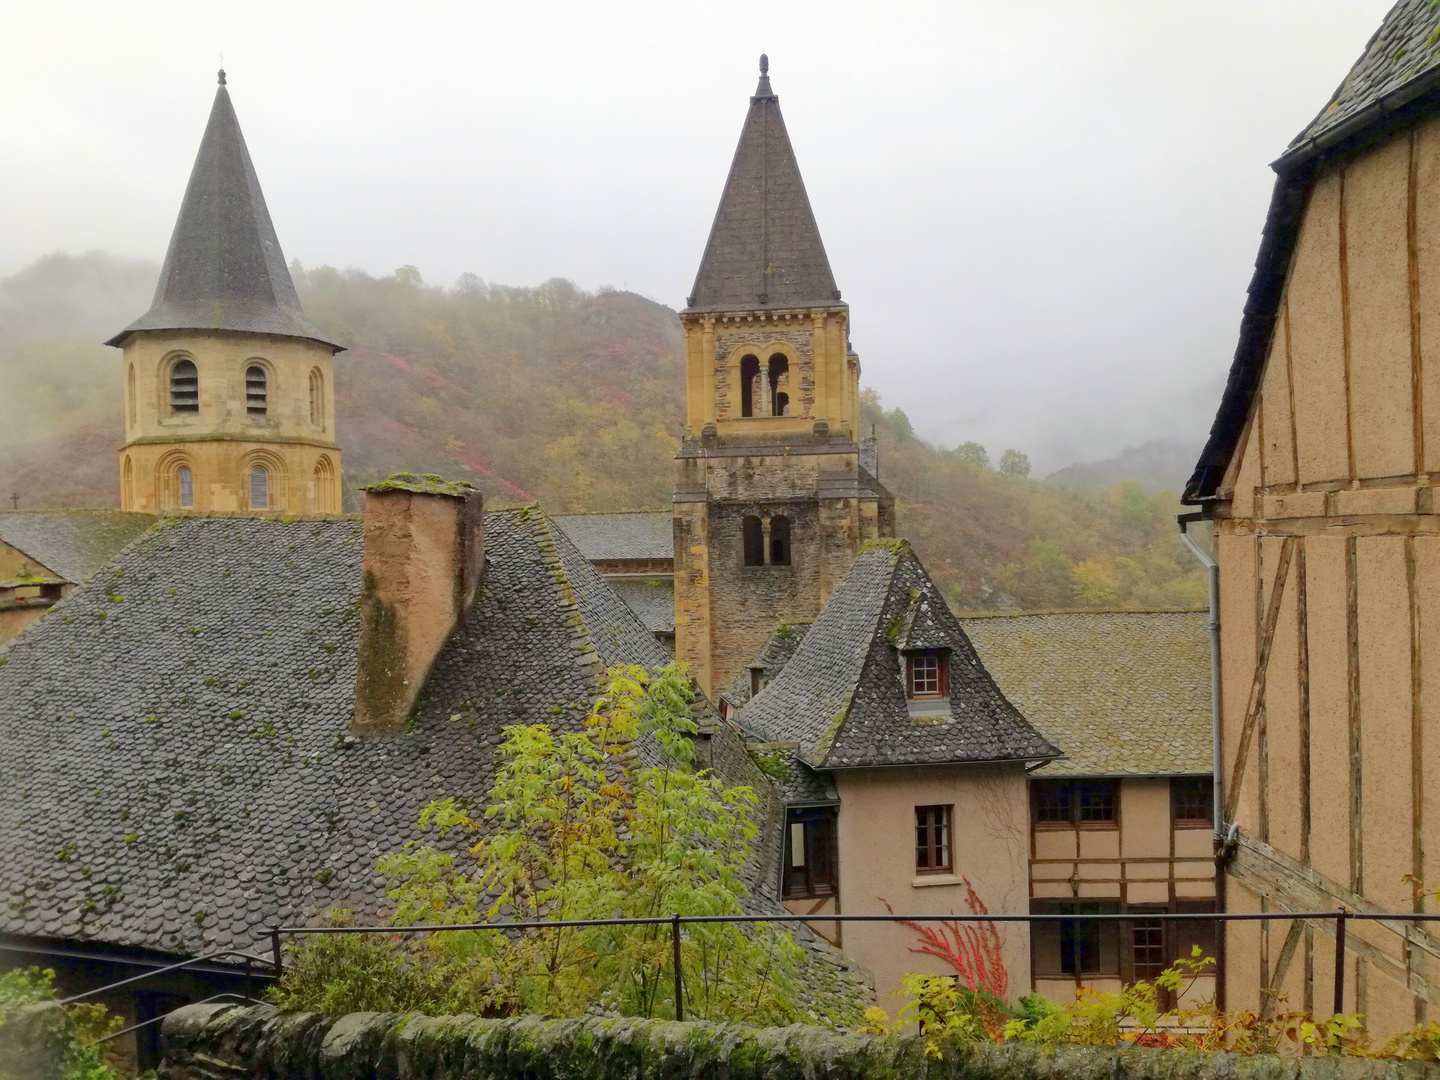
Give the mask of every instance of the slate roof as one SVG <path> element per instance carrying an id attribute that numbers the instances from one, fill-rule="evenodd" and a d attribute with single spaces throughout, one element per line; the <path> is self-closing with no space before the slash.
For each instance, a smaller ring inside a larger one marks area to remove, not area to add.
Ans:
<path id="1" fill-rule="evenodd" d="M 1066 758 L 1043 765 L 1035 775 L 1133 775 L 1208 774 L 1211 770 L 1210 661 L 1205 612 L 1069 612 L 990 616 L 960 620 L 965 633 L 1004 694 L 1047 739 L 1065 751 Z"/>
<path id="2" fill-rule="evenodd" d="M 334 902 L 372 911 L 378 898 L 375 857 L 415 837 L 414 818 L 426 801 L 448 794 L 478 799 L 487 788 L 502 726 L 528 722 L 579 723 L 593 698 L 598 674 L 612 663 L 664 664 L 669 657 L 539 510 L 529 508 L 486 515 L 487 570 L 471 617 L 438 656 L 410 729 L 373 736 L 351 735 L 362 525 L 352 520 L 175 519 L 152 531 L 15 641 L 0 667 L 0 742 L 0 880 L 10 892 L 0 910 L 0 930 L 17 934 L 76 937 L 179 951 L 251 942 L 254 930 L 278 917 L 301 918 Z"/>
<path id="3" fill-rule="evenodd" d="M 488 789 L 503 726 L 524 723 L 579 725 L 611 663 L 665 664 L 669 656 L 569 540 L 536 506 L 486 514 L 486 571 L 470 616 L 441 649 L 409 726 L 362 736 L 351 731 L 363 523 L 348 519 L 284 521 L 234 517 L 165 519 L 13 641 L 0 664 L 0 874 L 0 934 L 92 941 L 183 954 L 230 946 L 253 947 L 258 929 L 280 922 L 304 923 L 334 903 L 373 920 L 385 906 L 375 859 L 417 837 L 415 818 L 426 802 L 449 795 L 478 804 Z M 750 783 L 762 795 L 762 834 L 746 877 L 756 907 L 775 906 L 781 826 L 777 796 L 729 727 L 714 724 L 707 751 L 728 783 Z M 807 978 L 811 999 L 854 995 L 864 978 L 813 935 L 798 935 L 817 967 Z"/>
<path id="4" fill-rule="evenodd" d="M 744 670 L 738 672 L 729 687 L 722 692 L 721 697 L 737 709 L 748 703 L 751 697 L 751 668 L 758 667 L 763 669 L 765 679 L 773 681 L 784 668 L 799 647 L 811 625 L 810 622 L 783 623 L 776 628 Z"/>
<path id="5" fill-rule="evenodd" d="M 123 548 L 156 522 L 152 515 L 111 510 L 64 510 L 60 511 L 0 511 L 0 540 L 24 553 L 28 557 L 68 581 L 77 583 L 88 579 Z"/>
<path id="6" fill-rule="evenodd" d="M 344 347 L 331 341 L 304 316 L 221 72 L 220 83 L 169 245 L 150 310 L 106 342 L 118 346 L 133 332 L 147 330 L 212 329 L 308 338 L 339 350 Z"/>
<path id="7" fill-rule="evenodd" d="M 1440 112 L 1440 6 L 1429 0 L 1398 0 L 1321 113 L 1299 134 L 1273 166 L 1277 176 L 1242 317 L 1239 338 L 1223 394 L 1208 439 L 1184 491 L 1182 500 L 1193 505 L 1214 498 L 1248 419 L 1270 344 L 1288 269 L 1311 186 L 1325 163 Z"/>
<path id="8" fill-rule="evenodd" d="M 651 633 L 670 634 L 675 633 L 674 592 L 673 578 L 666 577 L 657 579 L 611 580 L 610 585 L 617 596 L 627 604 Z"/>
<path id="9" fill-rule="evenodd" d="M 794 757 L 799 745 L 795 743 L 752 743 L 749 750 L 763 761 L 767 773 L 779 787 L 786 807 L 839 805 L 839 795 L 831 773 L 813 769 Z"/>
<path id="10" fill-rule="evenodd" d="M 593 561 L 644 560 L 674 560 L 673 515 L 669 510 L 610 513 L 555 515 L 551 519 L 565 532 L 584 556 Z"/>
<path id="11" fill-rule="evenodd" d="M 994 684 L 936 586 L 905 541 L 885 541 L 864 548 L 778 677 L 739 713 L 739 725 L 765 742 L 797 742 L 799 760 L 815 769 L 1009 760 L 1037 760 L 1058 756 L 1058 751 L 1032 728 Z M 951 650 L 948 712 L 911 716 L 907 703 L 898 638 L 906 624 L 919 616 L 946 628 L 945 646 Z"/>
<path id="12" fill-rule="evenodd" d="M 767 59 L 762 55 L 760 81 L 750 106 L 686 310 L 690 312 L 839 306 L 840 298 L 776 97 L 770 86 Z"/>

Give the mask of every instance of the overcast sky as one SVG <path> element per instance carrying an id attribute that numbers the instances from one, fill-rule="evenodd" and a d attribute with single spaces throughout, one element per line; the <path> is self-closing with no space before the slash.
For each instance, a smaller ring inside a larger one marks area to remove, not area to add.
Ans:
<path id="1" fill-rule="evenodd" d="M 161 259 L 209 109 L 222 51 L 233 99 L 287 258 L 383 273 L 414 263 L 428 282 L 449 285 L 464 271 L 501 284 L 535 284 L 551 277 L 631 289 L 677 308 L 688 294 L 754 83 L 758 53 L 765 51 L 836 278 L 849 304 L 864 380 L 934 440 L 1026 449 L 1042 471 L 1170 434 L 1199 439 L 1213 412 L 1231 352 L 1273 177 L 1267 165 L 1324 104 L 1390 6 L 1387 0 L 1146 0 L 1142 2 L 752 3 L 362 2 L 0 2 L 0 276 L 50 252 L 98 250 Z"/>

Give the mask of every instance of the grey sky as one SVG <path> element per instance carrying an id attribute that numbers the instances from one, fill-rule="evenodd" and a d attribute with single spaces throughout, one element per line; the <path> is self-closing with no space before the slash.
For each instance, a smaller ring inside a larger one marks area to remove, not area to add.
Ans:
<path id="1" fill-rule="evenodd" d="M 430 283 L 450 284 L 463 271 L 509 285 L 567 276 L 585 287 L 620 285 L 679 308 L 690 287 L 764 48 L 837 280 L 849 304 L 864 380 L 933 439 L 1027 449 L 1042 471 L 1168 434 L 1199 437 L 1219 398 L 1273 177 L 1267 165 L 1320 108 L 1380 22 L 1389 0 L 911 3 L 381 3 L 0 2 L 0 275 L 58 249 L 161 258 L 211 101 L 219 54 L 287 258 L 385 273 L 412 262 Z"/>

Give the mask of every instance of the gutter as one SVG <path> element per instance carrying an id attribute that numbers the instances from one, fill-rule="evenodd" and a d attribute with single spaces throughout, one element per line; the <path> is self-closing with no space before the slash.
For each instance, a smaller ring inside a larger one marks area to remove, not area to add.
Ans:
<path id="1" fill-rule="evenodd" d="M 1176 518 L 1182 541 L 1207 571 L 1209 617 L 1207 621 L 1211 658 L 1212 771 L 1213 781 L 1213 840 L 1218 853 L 1224 840 L 1223 800 L 1223 785 L 1221 667 L 1219 605 L 1219 579 L 1217 562 L 1198 545 L 1188 532 L 1188 525 L 1205 519 L 1204 512 L 1179 513 Z"/>
<path id="2" fill-rule="evenodd" d="M 1390 114 L 1397 112 L 1440 85 L 1440 66 L 1432 68 L 1373 101 L 1363 109 L 1331 128 L 1290 148 L 1271 164 L 1276 173 L 1285 173 L 1332 148 L 1373 127 Z"/>

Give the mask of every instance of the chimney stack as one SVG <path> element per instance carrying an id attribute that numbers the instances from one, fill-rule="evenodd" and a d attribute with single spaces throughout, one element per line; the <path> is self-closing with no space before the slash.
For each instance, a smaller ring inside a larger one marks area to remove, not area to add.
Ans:
<path id="1" fill-rule="evenodd" d="M 447 482 L 436 476 L 398 473 L 383 482 L 366 487 L 358 659 L 353 725 L 362 731 L 404 723 L 425 682 L 430 667 L 454 628 L 463 620 L 473 602 L 484 565 L 482 495 L 466 482 Z"/>

